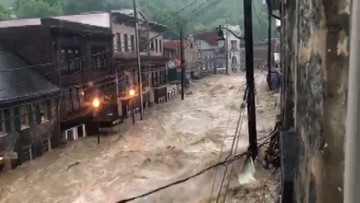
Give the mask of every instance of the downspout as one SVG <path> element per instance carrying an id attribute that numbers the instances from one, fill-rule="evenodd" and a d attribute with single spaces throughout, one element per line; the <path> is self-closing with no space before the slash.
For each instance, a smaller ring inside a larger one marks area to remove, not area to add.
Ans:
<path id="1" fill-rule="evenodd" d="M 360 80 L 360 60 L 359 56 L 360 40 L 359 33 L 360 35 L 360 27 L 357 20 L 360 19 L 360 2 L 356 0 L 352 2 L 351 22 L 350 45 L 350 50 L 349 73 L 347 113 L 345 148 L 345 157 L 344 192 L 344 203 L 355 203 L 359 202 L 360 196 L 359 187 L 360 189 L 360 162 L 359 158 L 360 152 L 360 127 L 359 123 L 360 119 Z"/>
<path id="2" fill-rule="evenodd" d="M 61 83 L 62 83 L 61 78 L 61 74 L 59 66 L 59 62 L 57 53 L 57 48 L 56 44 L 52 39 L 53 57 L 53 58 L 56 63 L 55 67 L 57 71 L 59 83 L 60 95 L 57 107 L 57 115 L 58 131 L 60 138 L 62 137 L 61 126 L 61 118 L 60 114 L 62 102 L 63 95 L 63 91 Z"/>

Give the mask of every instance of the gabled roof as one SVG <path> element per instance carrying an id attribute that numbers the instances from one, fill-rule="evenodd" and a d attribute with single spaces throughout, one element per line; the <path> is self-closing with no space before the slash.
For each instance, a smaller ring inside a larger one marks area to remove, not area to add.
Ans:
<path id="1" fill-rule="evenodd" d="M 164 40 L 163 43 L 163 47 L 165 48 L 172 49 L 176 50 L 180 48 L 180 41 L 178 40 Z"/>
<path id="2" fill-rule="evenodd" d="M 22 100 L 26 100 L 56 93 L 60 91 L 58 87 L 50 82 L 44 78 L 41 74 L 34 70 L 34 67 L 30 67 L 29 64 L 14 54 L 8 51 L 0 50 L 0 105 L 9 103 L 18 102 Z"/>
<path id="3" fill-rule="evenodd" d="M 110 28 L 110 14 L 107 12 L 86 12 L 88 13 L 84 13 L 77 15 L 57 16 L 52 18 L 54 18 L 69 21 L 96 26 L 108 28 Z"/>
<path id="4" fill-rule="evenodd" d="M 110 12 L 114 13 L 118 13 L 129 16 L 130 17 L 134 17 L 134 13 L 133 9 L 122 9 L 118 10 L 113 10 Z M 142 21 L 148 21 L 148 19 L 144 13 L 140 10 L 137 11 L 138 15 L 138 19 Z"/>
<path id="5" fill-rule="evenodd" d="M 66 21 L 79 23 L 84 24 L 101 27 L 110 28 L 110 20 L 109 13 L 105 12 L 92 12 L 90 13 L 86 13 L 75 15 L 56 16 L 46 17 L 46 19 L 56 19 Z M 42 24 L 41 20 L 43 19 L 41 18 L 31 18 L 27 19 L 20 19 L 12 20 L 0 21 L 0 28 L 11 27 L 33 26 L 40 25 Z"/>
<path id="6" fill-rule="evenodd" d="M 215 31 L 210 31 L 212 32 L 207 32 L 195 35 L 194 38 L 198 40 L 202 40 L 206 42 L 210 45 L 213 46 L 217 46 L 217 32 Z"/>
<path id="7" fill-rule="evenodd" d="M 204 50 L 205 49 L 214 49 L 214 46 L 209 45 L 206 41 L 202 40 L 200 40 L 200 48 Z"/>

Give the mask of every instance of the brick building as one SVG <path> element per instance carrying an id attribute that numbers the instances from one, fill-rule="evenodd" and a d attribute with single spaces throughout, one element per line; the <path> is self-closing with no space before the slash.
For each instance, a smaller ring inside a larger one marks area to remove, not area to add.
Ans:
<path id="1" fill-rule="evenodd" d="M 33 67 L 44 77 L 61 88 L 62 93 L 60 109 L 60 119 L 62 131 L 68 133 L 67 129 L 72 129 L 70 133 L 73 135 L 85 135 L 85 133 L 96 133 L 98 129 L 94 127 L 95 119 L 93 115 L 93 109 L 90 102 L 96 97 L 100 98 L 102 105 L 101 111 L 99 113 L 100 120 L 104 119 L 110 114 L 115 115 L 116 109 L 114 94 L 114 78 L 112 66 L 112 34 L 110 29 L 78 22 L 73 22 L 56 17 L 57 18 L 27 19 L 4 21 L 0 22 L 0 40 L 3 47 L 15 53 L 25 60 L 32 64 L 41 64 Z"/>

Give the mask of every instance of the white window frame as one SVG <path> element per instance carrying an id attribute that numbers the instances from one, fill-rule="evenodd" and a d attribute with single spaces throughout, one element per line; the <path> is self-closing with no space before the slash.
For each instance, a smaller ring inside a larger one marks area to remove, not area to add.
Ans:
<path id="1" fill-rule="evenodd" d="M 20 129 L 23 130 L 30 128 L 29 119 L 28 105 L 23 105 L 19 107 L 20 124 Z"/>
<path id="2" fill-rule="evenodd" d="M 50 121 L 50 118 L 48 116 L 47 107 L 47 103 L 45 102 L 41 102 L 37 105 L 39 105 L 39 107 L 41 118 L 41 124 L 46 123 Z"/>

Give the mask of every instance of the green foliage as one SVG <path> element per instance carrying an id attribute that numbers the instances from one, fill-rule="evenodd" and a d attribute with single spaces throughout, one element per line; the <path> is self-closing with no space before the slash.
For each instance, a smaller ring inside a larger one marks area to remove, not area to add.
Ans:
<path id="1" fill-rule="evenodd" d="M 11 16 L 11 11 L 1 4 L 0 5 L 0 20 L 6 20 L 10 18 Z"/>
<path id="2" fill-rule="evenodd" d="M 187 33 L 196 32 L 204 30 L 212 30 L 220 24 L 224 25 L 227 17 L 229 24 L 243 26 L 243 0 L 221 0 L 219 4 L 211 8 L 207 11 L 198 16 L 194 16 L 195 12 L 201 7 L 203 1 L 199 0 L 194 4 L 178 13 L 176 11 L 195 1 L 193 0 L 137 0 L 138 7 L 152 20 L 166 25 L 171 29 L 164 35 L 174 38 L 178 37 L 179 24 L 190 18 L 194 17 L 186 26 Z M 75 14 L 90 11 L 106 11 L 127 8 L 132 8 L 132 0 L 0 0 L 6 2 L 6 7 L 0 7 L 0 19 L 8 19 L 11 14 L 15 14 L 17 18 L 34 17 L 39 17 L 66 14 Z M 253 13 L 254 35 L 254 40 L 266 39 L 267 15 L 266 6 L 262 4 L 262 0 L 253 0 Z M 13 5 L 12 13 L 7 9 L 8 5 Z"/>
<path id="3" fill-rule="evenodd" d="M 59 15 L 62 13 L 62 9 L 61 2 L 60 2 L 56 0 L 16 0 L 14 4 L 14 13 L 17 18 L 38 17 L 48 16 Z"/>

